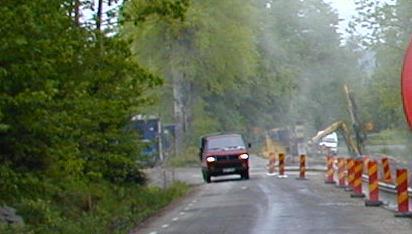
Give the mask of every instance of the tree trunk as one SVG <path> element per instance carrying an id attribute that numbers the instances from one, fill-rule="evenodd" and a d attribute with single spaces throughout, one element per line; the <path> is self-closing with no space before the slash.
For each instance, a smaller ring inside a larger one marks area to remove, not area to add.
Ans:
<path id="1" fill-rule="evenodd" d="M 74 11 L 74 16 L 75 23 L 78 27 L 80 24 L 80 0 L 75 0 Z"/>
<path id="2" fill-rule="evenodd" d="M 98 3 L 97 15 L 96 24 L 96 29 L 99 31 L 101 31 L 102 18 L 103 12 L 103 0 L 99 0 Z"/>
<path id="3" fill-rule="evenodd" d="M 185 122 L 184 106 L 183 79 L 183 74 L 176 66 L 172 66 L 171 71 L 172 76 L 173 96 L 174 107 L 175 129 L 175 150 L 176 155 L 180 155 L 182 153 L 183 137 Z"/>

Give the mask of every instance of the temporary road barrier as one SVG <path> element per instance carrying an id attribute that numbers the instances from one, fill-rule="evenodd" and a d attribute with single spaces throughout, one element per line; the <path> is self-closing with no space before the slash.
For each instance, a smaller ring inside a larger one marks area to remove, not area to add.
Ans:
<path id="1" fill-rule="evenodd" d="M 368 174 L 368 163 L 370 160 L 371 159 L 367 156 L 363 156 L 363 174 Z"/>
<path id="2" fill-rule="evenodd" d="M 271 152 L 269 154 L 269 162 L 267 166 L 268 171 L 268 175 L 275 175 L 275 169 L 276 157 L 275 153 Z"/>
<path id="3" fill-rule="evenodd" d="M 288 176 L 286 175 L 285 174 L 285 154 L 283 153 L 279 153 L 279 173 L 278 177 L 281 178 L 285 178 Z"/>
<path id="4" fill-rule="evenodd" d="M 365 205 L 368 206 L 379 206 L 383 204 L 379 199 L 379 192 L 378 179 L 378 175 L 377 170 L 378 172 L 378 166 L 376 161 L 374 160 L 369 160 L 368 165 L 367 163 L 368 174 L 368 178 L 369 184 L 368 182 L 369 195 L 369 199 L 365 200 Z"/>
<path id="5" fill-rule="evenodd" d="M 409 212 L 409 206 L 408 185 L 408 174 L 407 169 L 397 169 L 396 172 L 397 192 L 398 212 L 394 213 L 396 217 L 412 217 L 412 212 Z"/>
<path id="6" fill-rule="evenodd" d="M 350 158 L 348 160 L 347 158 L 347 163 L 346 167 L 347 171 L 347 188 L 346 186 L 345 191 L 352 191 L 353 189 L 354 175 L 353 170 L 354 172 L 354 159 Z"/>
<path id="7" fill-rule="evenodd" d="M 306 180 L 307 178 L 305 177 L 306 167 L 306 156 L 304 155 L 300 155 L 300 165 L 299 169 L 300 173 L 299 172 L 299 177 L 297 177 L 297 179 L 302 180 Z"/>
<path id="8" fill-rule="evenodd" d="M 326 176 L 325 183 L 330 184 L 335 184 L 334 179 L 334 170 L 333 166 L 334 158 L 335 157 L 327 155 L 329 156 L 326 156 L 326 160 L 327 166 Z"/>
<path id="9" fill-rule="evenodd" d="M 357 159 L 359 160 L 355 160 L 354 173 L 353 190 L 353 194 L 352 192 L 351 197 L 356 198 L 361 198 L 366 196 L 362 193 L 362 178 L 363 164 L 363 160 L 359 159 L 361 160 Z"/>
<path id="10" fill-rule="evenodd" d="M 345 180 L 345 170 L 346 160 L 344 158 L 340 157 L 338 159 L 337 157 L 338 169 L 338 177 L 337 186 L 341 188 L 345 188 L 346 187 Z"/>
<path id="11" fill-rule="evenodd" d="M 393 183 L 391 173 L 390 167 L 389 160 L 387 157 L 383 157 L 385 158 L 382 158 L 382 163 L 383 167 L 384 175 L 383 181 L 386 183 Z"/>

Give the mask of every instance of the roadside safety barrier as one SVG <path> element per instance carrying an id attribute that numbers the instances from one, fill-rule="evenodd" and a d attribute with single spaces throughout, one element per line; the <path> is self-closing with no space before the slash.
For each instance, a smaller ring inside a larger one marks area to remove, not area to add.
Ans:
<path id="1" fill-rule="evenodd" d="M 334 170 L 333 166 L 334 158 L 335 157 L 327 155 L 329 156 L 326 156 L 327 169 L 326 174 L 325 183 L 330 184 L 335 184 L 334 179 Z"/>
<path id="2" fill-rule="evenodd" d="M 387 157 L 383 157 L 385 158 L 382 158 L 383 171 L 384 175 L 383 181 L 386 183 L 393 183 L 393 180 L 392 179 L 390 167 L 389 160 Z"/>
<path id="3" fill-rule="evenodd" d="M 354 175 L 353 170 L 354 172 L 354 159 L 350 158 L 348 159 L 347 160 L 347 167 L 346 165 L 347 173 L 347 188 L 346 186 L 345 191 L 352 191 L 353 189 Z"/>
<path id="4" fill-rule="evenodd" d="M 279 173 L 278 177 L 280 178 L 284 178 L 288 176 L 285 175 L 285 154 L 283 153 L 279 153 Z"/>
<path id="5" fill-rule="evenodd" d="M 269 162 L 267 166 L 269 176 L 270 175 L 274 175 L 276 168 L 275 170 L 276 157 L 275 153 L 271 152 L 269 154 Z"/>
<path id="6" fill-rule="evenodd" d="M 370 160 L 368 156 L 363 156 L 363 174 L 368 174 L 368 163 Z"/>
<path id="7" fill-rule="evenodd" d="M 338 176 L 337 187 L 344 188 L 346 187 L 345 180 L 345 172 L 346 160 L 344 158 L 340 157 L 338 159 L 337 157 L 338 169 Z"/>
<path id="8" fill-rule="evenodd" d="M 365 205 L 368 206 L 381 206 L 383 203 L 379 199 L 379 195 L 378 176 L 378 166 L 376 161 L 374 160 L 368 160 L 367 168 L 368 170 L 368 179 L 369 199 L 365 200 Z"/>
<path id="9" fill-rule="evenodd" d="M 359 160 L 355 160 L 355 163 L 353 172 L 354 176 L 353 185 L 353 192 L 350 196 L 353 198 L 362 198 L 366 196 L 362 193 L 362 180 L 363 164 L 363 160 L 359 159 L 361 160 L 357 159 Z"/>
<path id="10" fill-rule="evenodd" d="M 408 185 L 408 174 L 407 169 L 397 169 L 396 172 L 397 192 L 398 211 L 395 214 L 396 217 L 412 217 L 412 212 L 409 211 L 409 206 Z"/>
<path id="11" fill-rule="evenodd" d="M 299 168 L 300 174 L 299 172 L 299 177 L 295 178 L 301 180 L 306 180 L 305 174 L 306 170 L 306 156 L 304 155 L 300 155 L 300 164 Z"/>

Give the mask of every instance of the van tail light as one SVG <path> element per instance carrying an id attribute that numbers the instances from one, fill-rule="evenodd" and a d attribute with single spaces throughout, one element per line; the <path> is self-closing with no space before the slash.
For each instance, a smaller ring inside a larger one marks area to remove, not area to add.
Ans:
<path id="1" fill-rule="evenodd" d="M 241 154 L 240 156 L 239 154 L 239 159 L 241 159 L 245 160 L 249 158 L 249 155 L 247 154 Z"/>

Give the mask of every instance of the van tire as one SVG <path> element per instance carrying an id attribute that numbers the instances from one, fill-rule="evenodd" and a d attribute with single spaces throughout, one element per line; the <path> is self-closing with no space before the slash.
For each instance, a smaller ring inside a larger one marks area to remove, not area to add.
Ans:
<path id="1" fill-rule="evenodd" d="M 249 171 L 246 171 L 242 173 L 241 176 L 242 179 L 247 180 L 249 179 Z"/>
<path id="2" fill-rule="evenodd" d="M 208 172 L 204 171 L 202 171 L 203 178 L 206 183 L 210 183 L 211 181 L 211 177 Z"/>

